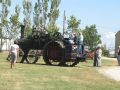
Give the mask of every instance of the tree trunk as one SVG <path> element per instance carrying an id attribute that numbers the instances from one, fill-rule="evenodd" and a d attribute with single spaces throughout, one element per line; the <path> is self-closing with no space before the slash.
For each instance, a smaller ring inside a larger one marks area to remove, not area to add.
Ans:
<path id="1" fill-rule="evenodd" d="M 0 52 L 2 52 L 2 48 L 3 42 L 2 43 L 2 38 L 1 36 L 1 41 L 0 48 Z"/>

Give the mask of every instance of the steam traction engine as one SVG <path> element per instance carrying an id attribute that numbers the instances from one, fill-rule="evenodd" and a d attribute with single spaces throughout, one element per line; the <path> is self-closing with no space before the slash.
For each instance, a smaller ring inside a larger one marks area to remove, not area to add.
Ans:
<path id="1" fill-rule="evenodd" d="M 38 61 L 39 57 L 39 55 L 42 55 L 45 63 L 48 65 L 52 65 L 69 66 L 73 66 L 77 65 L 80 61 L 84 61 L 85 59 L 84 54 L 83 57 L 78 57 L 77 49 L 77 45 L 70 43 L 70 42 L 69 38 L 65 38 L 58 32 L 55 33 L 51 35 L 52 34 L 47 33 L 47 34 L 42 32 L 36 31 L 34 31 L 32 35 L 31 35 L 26 38 L 24 38 L 17 40 L 18 42 L 19 47 L 21 48 L 24 54 L 23 53 L 22 60 L 19 62 L 23 63 L 25 59 L 29 64 L 30 62 L 28 58 L 30 57 L 29 52 L 32 50 L 30 49 L 35 50 L 36 50 L 31 57 L 35 56 L 34 57 L 34 58 L 32 62 L 32 63 L 36 63 Z"/>

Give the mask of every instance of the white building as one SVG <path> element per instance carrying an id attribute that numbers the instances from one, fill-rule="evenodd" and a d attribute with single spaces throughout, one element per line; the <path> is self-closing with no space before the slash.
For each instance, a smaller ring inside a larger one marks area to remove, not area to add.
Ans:
<path id="1" fill-rule="evenodd" d="M 12 43 L 13 45 L 14 41 L 15 40 L 11 39 L 6 38 L 2 39 L 2 41 L 3 45 L 1 47 L 1 38 L 0 41 L 0 49 L 5 50 L 9 50 Z"/>

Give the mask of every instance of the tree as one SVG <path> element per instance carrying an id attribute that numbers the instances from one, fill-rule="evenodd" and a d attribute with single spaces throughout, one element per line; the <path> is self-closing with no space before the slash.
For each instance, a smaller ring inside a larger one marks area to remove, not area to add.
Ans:
<path id="1" fill-rule="evenodd" d="M 79 29 L 77 28 L 79 28 L 80 20 L 77 20 L 75 16 L 73 16 L 73 15 L 69 17 L 71 18 L 67 20 L 68 28 L 69 29 L 70 29 L 72 33 L 74 32 L 78 32 Z"/>
<path id="2" fill-rule="evenodd" d="M 42 28 L 42 20 L 41 16 L 42 10 L 42 2 L 41 4 L 40 0 L 37 0 L 36 4 L 35 2 L 34 11 L 34 15 L 33 19 L 34 25 L 37 29 Z"/>
<path id="3" fill-rule="evenodd" d="M 50 7 L 50 12 L 48 14 L 49 21 L 48 26 L 48 32 L 52 32 L 53 33 L 59 30 L 59 29 L 56 24 L 56 22 L 59 16 L 59 8 L 58 8 L 60 4 L 61 0 L 50 0 L 50 4 L 51 2 Z"/>
<path id="4" fill-rule="evenodd" d="M 10 20 L 10 26 L 11 28 L 10 33 L 10 37 L 15 38 L 18 36 L 19 36 L 20 31 L 18 30 L 20 26 L 19 17 L 20 9 L 19 5 L 16 5 L 15 10 L 15 14 L 13 15 L 11 15 Z"/>
<path id="5" fill-rule="evenodd" d="M 0 51 L 2 51 L 3 42 L 2 37 L 3 39 L 4 33 L 5 31 L 3 30 L 6 30 L 8 26 L 8 22 L 7 18 L 8 14 L 9 10 L 8 12 L 8 7 L 12 6 L 11 5 L 11 0 L 2 0 L 2 4 L 1 2 L 2 6 L 2 11 L 0 16 L 1 20 L 0 27 L 1 25 L 0 30 L 1 28 L 0 34 L 1 38 L 0 36 L 1 40 Z"/>
<path id="6" fill-rule="evenodd" d="M 35 2 L 34 11 L 34 19 L 33 17 L 35 26 L 37 29 L 41 29 L 41 28 L 45 30 L 46 26 L 47 19 L 48 9 L 48 4 L 49 0 L 41 0 L 43 1 L 37 0 L 36 4 Z"/>
<path id="7" fill-rule="evenodd" d="M 102 48 L 102 54 L 103 56 L 107 56 L 108 58 L 109 54 L 109 50 L 105 47 L 107 46 L 105 44 Z"/>
<path id="8" fill-rule="evenodd" d="M 43 28 L 46 29 L 46 25 L 48 12 L 48 4 L 49 0 L 42 0 L 43 13 Z M 58 1 L 59 1 L 60 0 L 58 0 Z"/>
<path id="9" fill-rule="evenodd" d="M 101 43 L 100 37 L 101 37 L 98 33 L 96 27 L 96 25 L 92 25 L 90 26 L 86 26 L 84 31 L 83 29 L 84 40 L 84 43 L 85 45 L 90 47 L 91 51 L 92 50 L 100 43 Z"/>
<path id="10" fill-rule="evenodd" d="M 23 10 L 24 8 L 23 13 L 25 17 L 24 19 L 25 31 L 24 33 L 26 37 L 27 36 L 30 34 L 31 34 L 32 30 L 31 29 L 31 17 L 32 5 L 30 1 L 28 0 L 23 0 Z"/>
<path id="11" fill-rule="evenodd" d="M 8 7 L 12 6 L 11 5 L 11 0 L 2 0 L 2 11 L 1 20 L 2 26 L 7 26 L 8 25 L 8 21 L 7 18 L 8 14 L 9 10 L 8 12 Z"/>
<path id="12" fill-rule="evenodd" d="M 49 32 L 55 32 L 59 30 L 59 29 L 56 24 L 56 22 L 59 16 L 59 9 L 58 8 L 61 1 L 62 0 L 39 0 L 35 3 L 34 12 L 34 25 L 39 29 L 47 30 Z"/>

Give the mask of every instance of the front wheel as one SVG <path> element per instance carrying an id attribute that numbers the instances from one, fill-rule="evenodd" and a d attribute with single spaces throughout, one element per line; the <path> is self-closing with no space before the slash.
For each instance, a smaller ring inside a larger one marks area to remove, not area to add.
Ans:
<path id="1" fill-rule="evenodd" d="M 28 54 L 27 59 L 28 62 L 33 64 L 37 63 L 37 62 L 39 58 L 39 56 L 41 52 L 37 50 L 30 50 Z"/>

